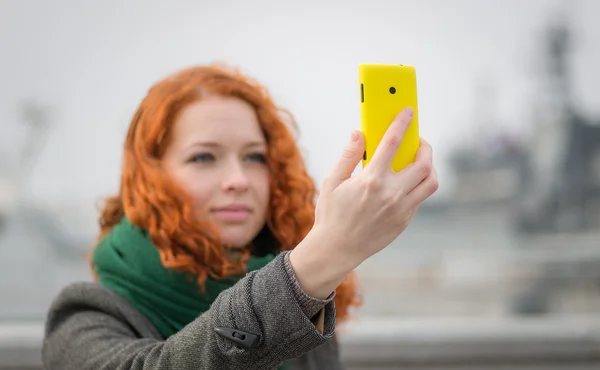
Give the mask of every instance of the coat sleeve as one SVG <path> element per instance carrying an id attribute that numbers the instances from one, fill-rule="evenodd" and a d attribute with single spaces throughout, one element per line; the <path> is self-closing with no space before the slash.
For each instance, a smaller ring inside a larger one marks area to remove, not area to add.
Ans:
<path id="1" fill-rule="evenodd" d="M 305 295 L 299 286 L 289 265 L 288 252 L 284 252 L 263 268 L 250 273 L 231 288 L 222 292 L 207 311 L 176 334 L 165 340 L 151 339 L 139 331 L 138 325 L 133 324 L 118 302 L 120 297 L 100 286 L 89 283 L 72 284 L 63 290 L 52 304 L 47 319 L 42 354 L 45 370 L 101 370 L 236 369 L 271 369 L 288 359 L 296 358 L 329 341 L 335 336 L 335 309 L 332 295 L 326 300 L 317 300 Z"/>

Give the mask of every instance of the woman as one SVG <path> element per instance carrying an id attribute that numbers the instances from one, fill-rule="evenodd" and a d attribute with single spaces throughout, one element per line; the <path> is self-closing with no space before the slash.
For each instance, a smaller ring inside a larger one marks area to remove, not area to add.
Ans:
<path id="1" fill-rule="evenodd" d="M 437 190 L 437 178 L 432 166 L 431 147 L 423 140 L 415 162 L 397 174 L 390 169 L 391 160 L 413 115 L 409 107 L 394 120 L 371 162 L 358 176 L 350 177 L 364 150 L 364 138 L 354 131 L 346 149 L 324 183 L 315 209 L 315 188 L 284 118 L 262 86 L 238 72 L 215 66 L 186 68 L 152 86 L 133 118 L 125 143 L 120 193 L 107 201 L 100 219 L 101 234 L 90 261 L 96 279 L 95 283 L 74 283 L 63 290 L 50 307 L 46 327 L 42 358 L 47 370 L 128 369 L 341 369 L 335 334 L 336 324 L 348 319 L 350 308 L 359 304 L 353 271 L 358 265 L 393 241 L 407 226 L 419 205 Z"/>

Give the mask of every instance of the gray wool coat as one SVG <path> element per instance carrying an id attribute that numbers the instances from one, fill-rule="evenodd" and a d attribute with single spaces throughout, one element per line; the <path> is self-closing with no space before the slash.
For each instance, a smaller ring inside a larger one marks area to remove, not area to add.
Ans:
<path id="1" fill-rule="evenodd" d="M 162 337 L 150 321 L 125 300 L 111 291 L 95 283 L 74 283 L 63 289 L 51 306 L 47 318 L 42 353 L 45 370 L 131 370 L 274 369 L 285 360 L 286 370 L 306 369 L 311 370 L 323 369 L 334 370 L 342 369 L 335 337 L 335 309 L 332 295 L 326 300 L 317 300 L 306 295 L 299 286 L 289 262 L 289 252 L 283 252 L 263 268 L 250 273 L 231 288 L 222 292 L 207 311 L 176 334 L 166 339 Z"/>

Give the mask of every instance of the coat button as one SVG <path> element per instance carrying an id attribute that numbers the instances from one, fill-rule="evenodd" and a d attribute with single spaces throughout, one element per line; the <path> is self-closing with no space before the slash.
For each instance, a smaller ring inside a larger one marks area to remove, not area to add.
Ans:
<path id="1" fill-rule="evenodd" d="M 258 343 L 259 336 L 254 334 L 250 333 L 237 329 L 222 327 L 217 327 L 213 329 L 216 333 L 222 337 L 232 341 L 247 349 L 251 349 L 255 347 Z"/>

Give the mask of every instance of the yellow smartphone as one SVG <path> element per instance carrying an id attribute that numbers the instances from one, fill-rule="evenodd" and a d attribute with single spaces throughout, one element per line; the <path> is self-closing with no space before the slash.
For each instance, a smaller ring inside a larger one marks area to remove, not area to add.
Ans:
<path id="1" fill-rule="evenodd" d="M 392 163 L 392 169 L 397 172 L 401 170 L 414 161 L 420 142 L 418 118 L 418 108 L 416 71 L 413 66 L 397 64 L 359 64 L 360 110 L 361 130 L 365 139 L 365 151 L 362 163 L 363 168 L 368 165 L 387 129 L 400 111 L 409 106 L 413 108 L 414 112 L 412 121 L 404 136 L 398 151 Z"/>

